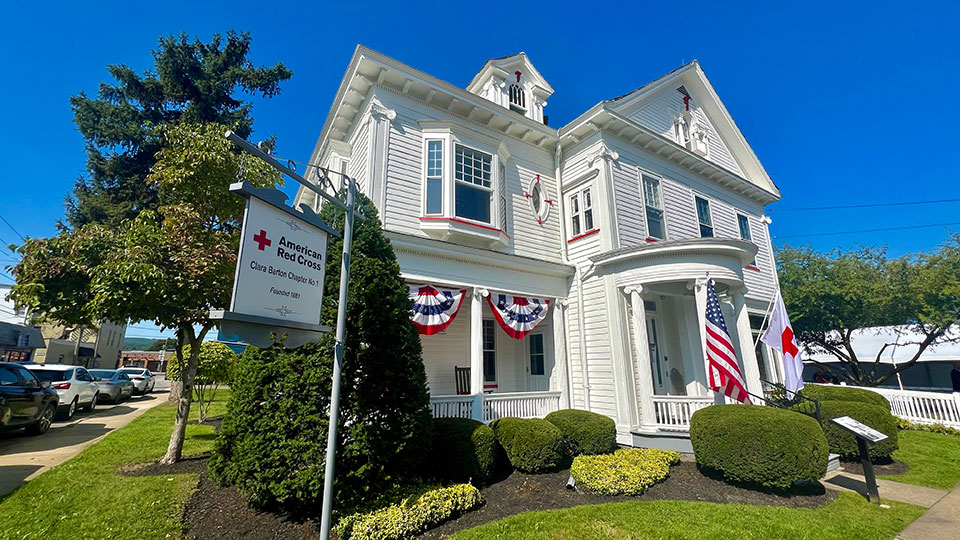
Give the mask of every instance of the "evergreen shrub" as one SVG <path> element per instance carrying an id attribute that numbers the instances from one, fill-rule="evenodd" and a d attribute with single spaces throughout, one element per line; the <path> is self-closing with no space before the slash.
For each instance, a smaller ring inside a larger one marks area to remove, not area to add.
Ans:
<path id="1" fill-rule="evenodd" d="M 348 516 L 340 520 L 334 530 L 340 540 L 400 540 L 410 538 L 426 530 L 437 526 L 450 519 L 475 508 L 483 503 L 483 499 L 478 489 L 468 483 L 430 490 L 419 497 L 411 497 L 398 504 L 388 506 L 373 512 Z"/>
<path id="2" fill-rule="evenodd" d="M 497 442 L 492 428 L 484 423 L 471 419 L 457 418 L 435 418 L 432 423 L 433 427 L 433 442 L 431 454 L 427 464 L 427 473 L 445 481 L 483 483 L 488 480 L 495 471 L 497 456 Z"/>
<path id="3" fill-rule="evenodd" d="M 820 425 L 814 418 L 792 411 L 770 407 L 746 405 L 715 405 L 696 411 L 691 418 L 690 437 L 697 464 L 702 467 L 720 472 L 727 481 L 757 485 L 767 488 L 788 488 L 797 480 L 816 481 L 827 471 L 828 444 Z"/>
<path id="4" fill-rule="evenodd" d="M 800 395 L 820 401 L 836 401 L 859 402 L 885 407 L 887 411 L 891 410 L 889 402 L 885 397 L 878 393 L 863 389 L 840 386 L 807 384 L 800 391 Z"/>
<path id="5" fill-rule="evenodd" d="M 615 422 L 607 416 L 583 410 L 567 409 L 552 412 L 544 418 L 559 429 L 563 435 L 565 452 L 570 456 L 605 454 L 610 453 L 617 449 Z"/>
<path id="6" fill-rule="evenodd" d="M 823 429 L 829 443 L 830 451 L 838 454 L 843 458 L 859 458 L 858 444 L 854 435 L 830 421 L 830 419 L 843 416 L 848 416 L 862 423 L 887 435 L 888 439 L 876 444 L 869 445 L 869 452 L 872 459 L 889 459 L 898 446 L 898 421 L 885 407 L 867 403 L 850 401 L 829 401 L 821 401 L 821 416 L 823 420 Z"/>
<path id="7" fill-rule="evenodd" d="M 528 473 L 541 473 L 556 469 L 561 462 L 563 455 L 563 436 L 561 431 L 548 421 L 541 419 L 524 419 L 509 417 L 492 421 L 491 426 L 498 442 L 503 448 L 511 465 L 518 470 Z"/>
<path id="8" fill-rule="evenodd" d="M 679 462 L 680 454 L 672 451 L 653 449 L 630 448 L 616 450 L 613 454 L 593 455 L 582 455 L 574 458 L 570 472 L 578 486 L 600 495 L 639 495 L 654 484 L 663 480 L 668 476 L 670 466 Z"/>
<path id="9" fill-rule="evenodd" d="M 431 440 L 431 416 L 420 341 L 415 327 L 409 322 L 410 299 L 390 243 L 382 234 L 375 206 L 364 195 L 357 195 L 358 205 L 367 218 L 356 222 L 347 310 L 335 484 L 335 507 L 353 508 L 373 499 L 393 485 L 411 481 L 429 452 Z M 221 483 L 234 485 L 258 508 L 279 509 L 292 514 L 317 515 L 322 502 L 335 336 L 330 332 L 317 341 L 289 351 L 280 345 L 262 349 L 249 346 L 239 361 L 228 408 L 209 463 L 213 477 Z M 336 325 L 342 240 L 331 236 L 328 243 L 321 322 L 328 325 Z M 320 217 L 338 230 L 343 228 L 344 212 L 326 203 Z"/>

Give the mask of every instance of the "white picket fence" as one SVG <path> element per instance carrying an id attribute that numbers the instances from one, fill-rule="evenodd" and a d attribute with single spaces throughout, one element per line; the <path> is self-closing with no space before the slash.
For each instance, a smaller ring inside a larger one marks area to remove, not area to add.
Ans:
<path id="1" fill-rule="evenodd" d="M 440 396 L 431 396 L 430 401 L 433 417 L 474 418 L 474 408 L 476 401 L 480 402 L 481 419 L 485 422 L 490 422 L 499 418 L 508 417 L 531 418 L 542 418 L 551 412 L 559 410 L 561 392 L 557 391 L 529 392 L 483 394 L 477 401 L 474 395 Z"/>
<path id="2" fill-rule="evenodd" d="M 857 388 L 874 392 L 882 395 L 890 402 L 892 414 L 907 421 L 922 424 L 941 424 L 945 426 L 960 429 L 960 393 L 949 393 L 903 390 L 879 387 L 869 387 L 845 386 L 849 388 Z"/>

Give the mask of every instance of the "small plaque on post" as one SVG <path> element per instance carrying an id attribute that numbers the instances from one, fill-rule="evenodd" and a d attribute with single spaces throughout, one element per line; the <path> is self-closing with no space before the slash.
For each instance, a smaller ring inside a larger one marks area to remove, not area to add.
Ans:
<path id="1" fill-rule="evenodd" d="M 848 416 L 843 416 L 832 419 L 831 421 L 841 427 L 850 432 L 856 437 L 865 439 L 866 441 L 874 444 L 882 441 L 888 438 L 888 436 L 852 418 Z"/>

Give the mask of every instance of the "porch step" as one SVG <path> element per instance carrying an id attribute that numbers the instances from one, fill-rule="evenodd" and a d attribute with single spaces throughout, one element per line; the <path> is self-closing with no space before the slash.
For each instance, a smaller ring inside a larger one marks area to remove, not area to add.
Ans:
<path id="1" fill-rule="evenodd" d="M 653 448 L 677 451 L 683 453 L 692 453 L 693 449 L 689 437 L 689 431 L 634 430 L 631 432 L 632 438 L 632 447 Z"/>
<path id="2" fill-rule="evenodd" d="M 836 470 L 840 467 L 839 454 L 830 453 L 828 457 L 828 462 L 826 472 L 829 473 L 832 471 Z"/>

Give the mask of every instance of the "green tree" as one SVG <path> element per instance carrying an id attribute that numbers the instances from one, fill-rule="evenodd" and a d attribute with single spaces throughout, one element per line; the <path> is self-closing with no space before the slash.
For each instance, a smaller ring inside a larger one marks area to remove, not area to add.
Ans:
<path id="1" fill-rule="evenodd" d="M 201 344 L 196 374 L 194 381 L 194 399 L 197 403 L 199 422 L 204 422 L 220 385 L 231 385 L 233 378 L 236 364 L 237 356 L 226 344 L 206 341 Z M 184 365 L 179 356 L 174 356 L 168 364 L 166 374 L 168 380 L 181 381 Z M 190 358 L 192 348 L 188 345 L 183 348 L 183 356 Z"/>
<path id="2" fill-rule="evenodd" d="M 809 247 L 783 247 L 777 253 L 778 269 L 783 297 L 798 339 L 811 351 L 833 356 L 846 369 L 838 370 L 820 362 L 821 369 L 841 379 L 857 385 L 874 386 L 913 366 L 928 348 L 940 343 L 959 341 L 960 336 L 950 328 L 960 322 L 960 237 L 956 237 L 933 253 L 889 258 L 884 249 L 868 248 L 845 252 L 837 250 L 824 254 Z M 853 348 L 852 338 L 855 331 L 867 332 L 880 327 L 890 328 L 897 336 L 897 342 L 884 344 L 866 358 L 861 358 Z M 879 370 L 884 352 L 896 344 L 915 347 L 913 357 L 888 371 Z"/>
<path id="3" fill-rule="evenodd" d="M 348 300 L 335 489 L 339 508 L 374 496 L 416 470 L 429 451 L 431 413 L 418 333 L 409 320 L 410 300 L 391 246 L 381 231 L 374 205 L 360 194 L 358 204 L 368 219 L 356 222 Z M 279 345 L 264 349 L 249 347 L 240 359 L 228 409 L 211 461 L 211 469 L 220 481 L 236 485 L 255 505 L 302 513 L 316 513 L 321 506 L 335 336 L 327 333 L 318 341 L 289 352 Z M 336 324 L 342 240 L 331 238 L 328 248 L 324 300 L 321 312 L 324 324 Z M 320 214 L 324 221 L 342 230 L 344 213 L 327 203 Z"/>
<path id="4" fill-rule="evenodd" d="M 135 219 L 141 210 L 156 209 L 159 202 L 156 184 L 146 181 L 166 140 L 157 127 L 179 122 L 218 123 L 228 126 L 245 139 L 252 131 L 251 103 L 238 98 L 239 91 L 271 98 L 280 92 L 279 83 L 290 78 L 291 73 L 281 62 L 269 67 L 255 67 L 248 58 L 251 42 L 250 34 L 231 31 L 223 39 L 219 34 L 213 35 L 209 43 L 188 39 L 185 34 L 161 38 L 157 49 L 153 51 L 154 69 L 139 75 L 126 65 L 110 65 L 107 69 L 114 82 L 101 84 L 95 98 L 82 92 L 70 99 L 74 121 L 85 142 L 87 157 L 87 175 L 78 179 L 72 196 L 67 199 L 67 220 L 73 228 L 94 222 L 103 222 L 116 226 L 126 219 Z"/>
<path id="5" fill-rule="evenodd" d="M 281 180 L 279 173 L 260 160 L 241 156 L 222 135 L 227 128 L 218 124 L 172 124 L 162 129 L 165 144 L 148 182 L 157 188 L 158 210 L 146 210 L 116 226 L 93 222 L 46 239 L 28 239 L 19 249 L 22 258 L 16 267 L 17 282 L 10 294 L 18 305 L 28 307 L 39 318 L 52 318 L 68 324 L 92 324 L 95 320 L 152 321 L 163 327 L 175 329 L 177 361 L 184 363 L 184 347 L 191 346 L 185 364 L 175 426 L 164 463 L 180 460 L 185 427 L 190 408 L 201 342 L 216 323 L 207 316 L 210 310 L 229 306 L 244 206 L 244 199 L 228 192 L 228 185 L 237 179 L 243 166 L 244 178 L 259 187 L 275 187 Z"/>
<path id="6" fill-rule="evenodd" d="M 176 345 L 176 338 L 167 338 L 155 340 L 147 346 L 144 350 L 151 351 L 157 351 L 169 349 L 175 349 Z"/>

